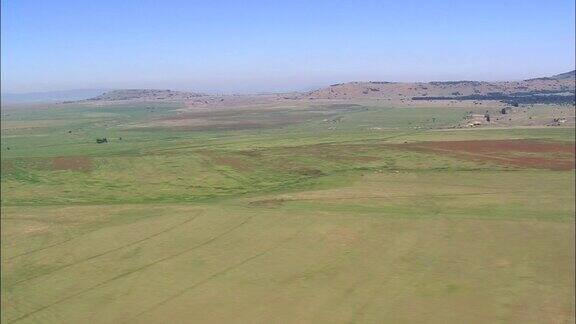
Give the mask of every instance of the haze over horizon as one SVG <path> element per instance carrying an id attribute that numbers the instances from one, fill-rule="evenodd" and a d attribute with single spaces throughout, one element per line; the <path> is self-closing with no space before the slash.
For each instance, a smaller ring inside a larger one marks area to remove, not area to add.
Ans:
<path id="1" fill-rule="evenodd" d="M 229 1 L 211 3 L 196 1 L 142 1 L 138 4 L 109 1 L 96 2 L 72 1 L 2 1 L 2 27 L 1 70 L 2 92 L 12 93 L 101 88 L 165 88 L 205 92 L 242 93 L 305 90 L 339 82 L 378 80 L 386 81 L 483 80 L 489 81 L 516 80 L 553 75 L 574 69 L 575 54 L 574 1 L 486 1 L 482 2 L 420 1 L 393 2 L 385 1 L 329 1 L 253 2 Z"/>

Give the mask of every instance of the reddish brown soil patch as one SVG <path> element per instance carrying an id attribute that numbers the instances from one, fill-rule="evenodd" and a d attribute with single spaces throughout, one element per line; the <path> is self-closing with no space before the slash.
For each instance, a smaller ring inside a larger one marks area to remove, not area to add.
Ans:
<path id="1" fill-rule="evenodd" d="M 262 156 L 262 152 L 255 150 L 252 149 L 252 150 L 239 151 L 238 153 L 245 156 L 250 157 L 258 157 Z"/>
<path id="2" fill-rule="evenodd" d="M 177 129 L 185 130 L 200 131 L 217 131 L 240 130 L 252 129 L 267 128 L 275 126 L 273 125 L 267 125 L 263 123 L 251 122 L 235 122 L 233 123 L 216 123 L 203 125 L 177 126 L 176 125 Z"/>
<path id="3" fill-rule="evenodd" d="M 272 208 L 276 208 L 282 206 L 283 204 L 286 200 L 282 199 L 265 199 L 263 200 L 258 200 L 250 202 L 249 205 L 257 207 Z"/>
<path id="4" fill-rule="evenodd" d="M 53 159 L 52 164 L 52 170 L 63 170 L 84 171 L 89 171 L 92 167 L 92 163 L 91 159 L 87 157 L 81 156 L 72 157 L 68 156 L 69 157 L 57 157 Z"/>
<path id="5" fill-rule="evenodd" d="M 14 168 L 14 166 L 12 162 L 10 161 L 1 161 L 1 173 L 6 173 L 12 171 Z"/>
<path id="6" fill-rule="evenodd" d="M 305 176 L 312 177 L 318 177 L 324 175 L 324 174 L 321 170 L 303 167 L 302 168 L 298 168 L 292 171 L 294 173 Z"/>
<path id="7" fill-rule="evenodd" d="M 398 146 L 409 150 L 429 152 L 443 153 L 471 160 L 492 162 L 505 165 L 510 165 L 519 167 L 540 168 L 555 170 L 571 170 L 575 168 L 575 159 L 576 149 L 574 144 L 568 144 L 529 140 L 480 140 L 476 141 L 452 141 L 415 143 L 400 145 Z"/>
<path id="8" fill-rule="evenodd" d="M 248 171 L 252 170 L 251 164 L 247 161 L 241 158 L 230 155 L 225 155 L 225 153 L 221 153 L 212 151 L 203 151 L 199 153 L 208 158 L 213 163 L 217 165 L 224 165 L 239 171 Z"/>
<path id="9" fill-rule="evenodd" d="M 373 162 L 383 160 L 379 157 L 371 156 L 369 154 L 373 153 L 375 147 L 367 145 L 344 145 L 322 144 L 311 144 L 313 145 L 308 145 L 289 147 L 283 147 L 278 150 L 279 154 L 287 154 L 301 156 L 307 156 L 327 161 L 338 162 Z"/>
<path id="10" fill-rule="evenodd" d="M 345 246 L 353 244 L 358 238 L 358 236 L 356 232 L 350 229 L 346 228 L 335 228 L 326 233 L 325 237 L 327 244 L 334 247 L 341 246 Z"/>

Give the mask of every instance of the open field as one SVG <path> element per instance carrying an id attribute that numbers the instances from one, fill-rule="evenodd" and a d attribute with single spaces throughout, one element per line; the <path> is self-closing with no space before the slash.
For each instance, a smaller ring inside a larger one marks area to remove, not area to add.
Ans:
<path id="1" fill-rule="evenodd" d="M 392 107 L 382 102 L 298 101 L 259 106 L 195 110 L 173 102 L 120 103 L 101 105 L 72 104 L 2 110 L 2 243 L 2 323 L 187 323 L 571 323 L 575 320 L 574 298 L 575 254 L 574 127 L 506 123 L 478 129 L 455 129 L 473 109 L 469 107 Z M 554 116 L 574 116 L 574 106 L 536 106 L 518 113 L 518 121 L 547 120 Z M 481 108 L 476 112 L 497 112 L 501 107 Z M 105 137 L 109 143 L 97 144 L 95 139 Z"/>

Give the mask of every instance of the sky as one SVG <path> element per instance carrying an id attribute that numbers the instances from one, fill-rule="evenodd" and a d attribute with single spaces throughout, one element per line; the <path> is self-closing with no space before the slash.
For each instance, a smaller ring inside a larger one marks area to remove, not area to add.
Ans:
<path id="1" fill-rule="evenodd" d="M 306 90 L 334 83 L 352 81 L 513 80 L 551 75 L 573 70 L 575 66 L 575 0 L 565 0 L 399 1 L 250 0 L 187 1 L 181 0 L 98 0 L 1 0 L 1 92 L 26 92 L 98 88 L 153 88 L 225 93 L 237 93 Z"/>

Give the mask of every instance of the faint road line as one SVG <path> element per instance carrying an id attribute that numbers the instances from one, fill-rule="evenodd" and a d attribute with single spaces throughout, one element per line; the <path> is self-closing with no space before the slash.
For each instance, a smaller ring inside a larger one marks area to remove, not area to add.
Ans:
<path id="1" fill-rule="evenodd" d="M 300 229 L 295 233 L 289 237 L 281 241 L 267 249 L 249 257 L 224 269 L 213 274 L 201 281 L 185 288 L 163 300 L 157 303 L 151 307 L 137 314 L 128 320 L 124 321 L 124 323 L 131 321 L 144 314 L 152 311 L 164 305 L 190 291 L 195 289 L 220 276 L 224 275 L 229 272 L 246 264 L 253 260 L 258 258 L 272 251 L 277 249 L 281 246 L 292 240 L 307 228 L 311 224 L 307 224 L 307 225 Z"/>
<path id="2" fill-rule="evenodd" d="M 176 228 L 184 225 L 192 221 L 199 216 L 194 216 L 182 222 L 172 226 L 164 230 L 158 232 L 152 235 L 145 237 L 141 239 L 119 247 L 109 250 L 100 253 L 78 261 L 56 268 L 49 272 L 30 277 L 13 283 L 10 287 L 13 287 L 22 283 L 38 278 L 52 274 L 56 272 L 90 260 L 103 256 L 107 254 L 112 253 L 131 246 L 141 243 L 166 233 Z"/>
<path id="3" fill-rule="evenodd" d="M 253 215 L 245 219 L 240 223 L 221 233 L 197 245 L 166 257 L 157 260 L 153 262 L 123 273 L 85 289 L 41 307 L 28 313 L 9 321 L 13 323 L 20 321 L 48 308 L 77 297 L 85 293 L 96 289 L 116 280 L 146 269 L 160 263 L 180 256 L 204 246 L 226 235 L 244 225 L 255 216 Z"/>

